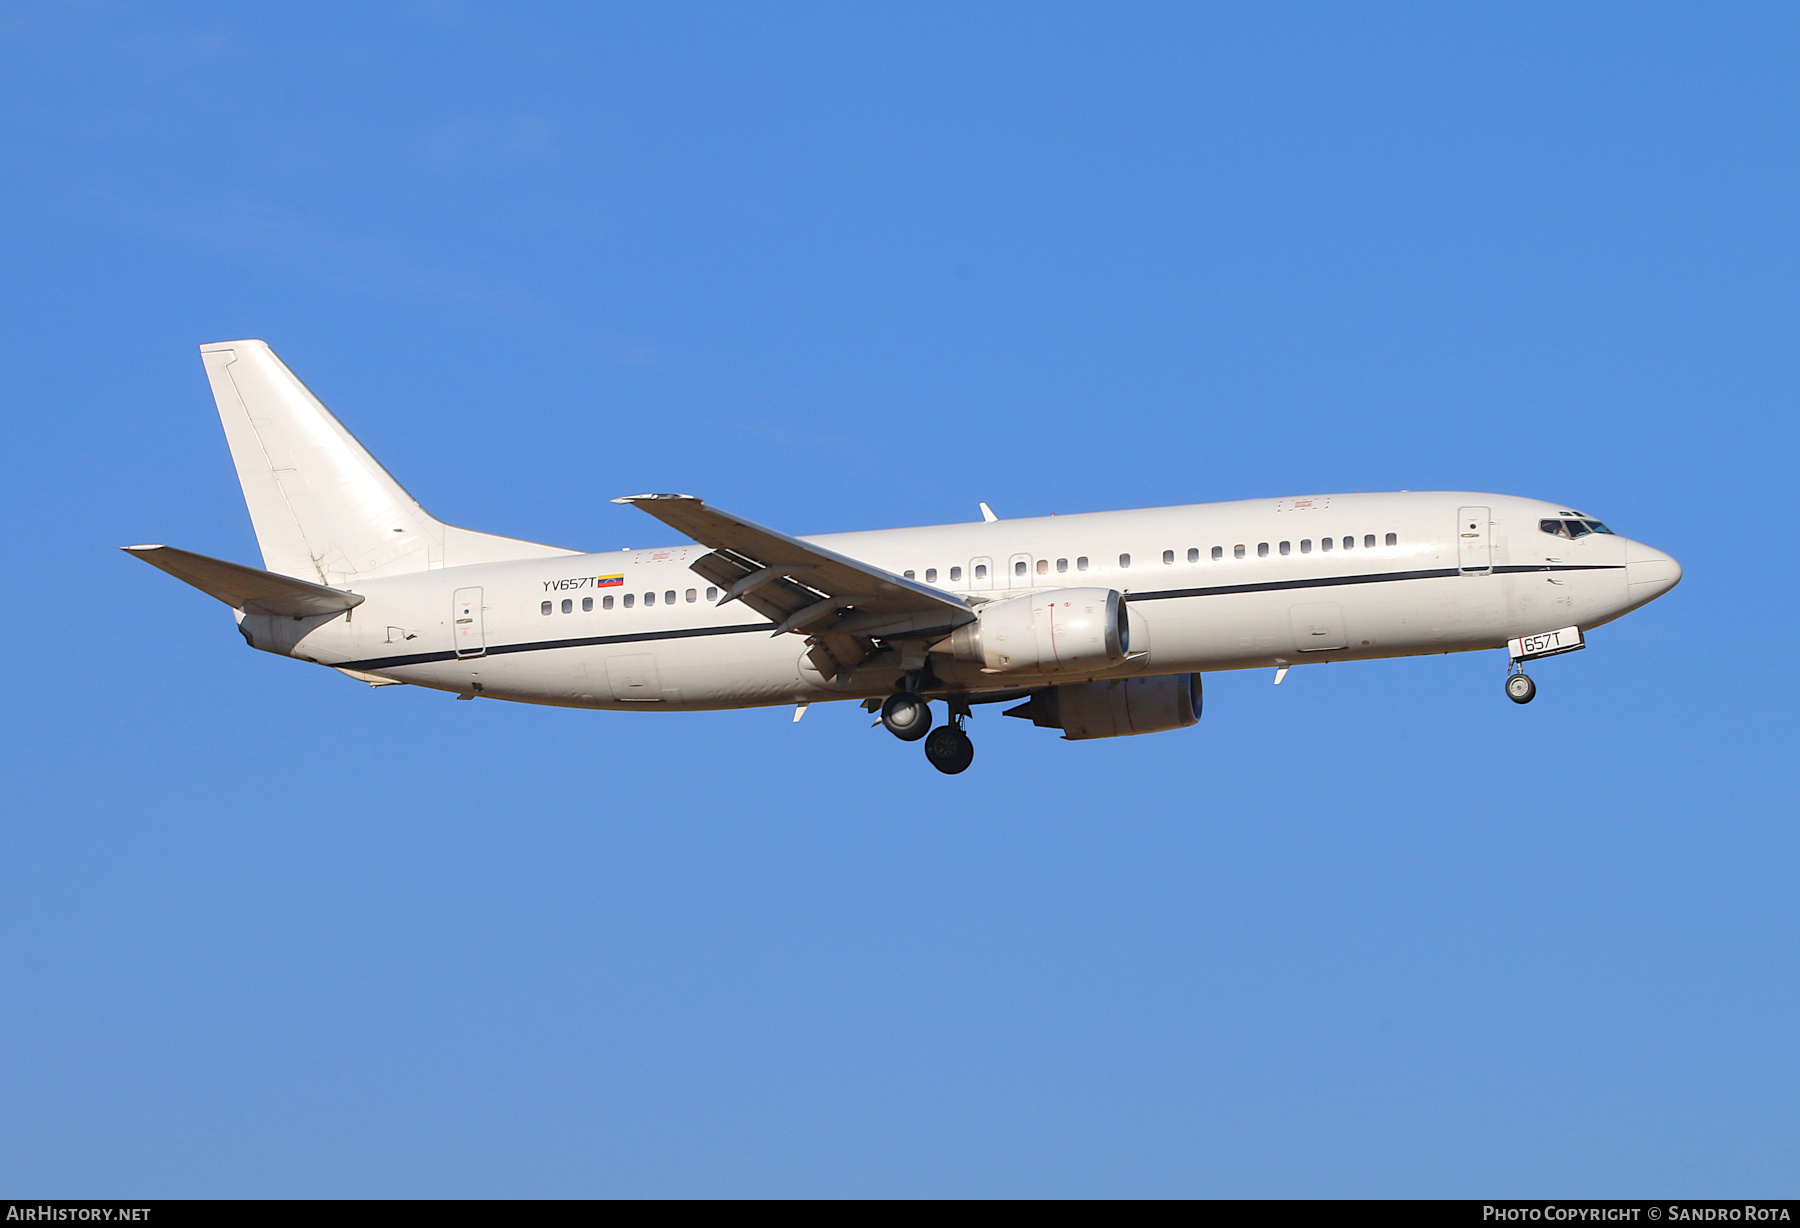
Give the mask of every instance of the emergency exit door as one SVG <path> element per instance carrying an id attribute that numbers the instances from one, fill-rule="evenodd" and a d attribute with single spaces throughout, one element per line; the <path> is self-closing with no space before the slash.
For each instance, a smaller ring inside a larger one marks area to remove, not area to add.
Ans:
<path id="1" fill-rule="evenodd" d="M 480 657 L 486 652 L 482 618 L 482 588 L 456 589 L 453 600 L 453 645 L 457 658 Z"/>
<path id="2" fill-rule="evenodd" d="M 1457 530 L 1457 554 L 1459 570 L 1464 574 L 1486 574 L 1492 571 L 1490 524 L 1490 513 L 1487 507 L 1465 507 L 1460 509 Z"/>

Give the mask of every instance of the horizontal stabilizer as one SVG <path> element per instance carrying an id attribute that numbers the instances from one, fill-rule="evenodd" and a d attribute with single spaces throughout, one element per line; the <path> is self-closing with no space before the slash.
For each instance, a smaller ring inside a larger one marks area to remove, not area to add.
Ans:
<path id="1" fill-rule="evenodd" d="M 338 614 L 364 602 L 364 596 L 263 570 L 160 545 L 138 545 L 121 549 L 227 604 L 248 613 L 303 617 Z"/>

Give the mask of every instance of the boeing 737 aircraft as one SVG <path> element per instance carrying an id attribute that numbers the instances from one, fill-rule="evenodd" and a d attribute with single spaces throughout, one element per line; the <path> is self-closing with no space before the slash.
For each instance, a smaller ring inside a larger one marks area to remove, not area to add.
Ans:
<path id="1" fill-rule="evenodd" d="M 262 342 L 245 339 L 200 348 L 263 558 L 264 570 L 152 544 L 124 549 L 234 608 L 239 632 L 253 648 L 330 667 L 375 686 L 404 683 L 476 697 L 583 708 L 684 711 L 795 704 L 795 721 L 812 701 L 857 700 L 900 740 L 924 740 L 927 760 L 942 773 L 961 773 L 974 759 L 964 723 L 977 703 L 1015 702 L 1006 712 L 1079 741 L 1184 728 L 1199 719 L 1203 672 L 1270 667 L 1278 684 L 1294 664 L 1509 648 L 1506 695 L 1523 705 L 1536 694 L 1522 662 L 1584 647 L 1584 634 L 1666 593 L 1682 576 L 1676 560 L 1564 505 L 1511 496 L 1450 491 L 1320 495 L 1008 520 L 981 506 L 981 522 L 795 538 L 677 493 L 621 497 L 686 538 L 657 549 L 588 553 L 452 527 L 427 514 Z M 946 722 L 933 729 L 933 702 L 943 703 Z"/>

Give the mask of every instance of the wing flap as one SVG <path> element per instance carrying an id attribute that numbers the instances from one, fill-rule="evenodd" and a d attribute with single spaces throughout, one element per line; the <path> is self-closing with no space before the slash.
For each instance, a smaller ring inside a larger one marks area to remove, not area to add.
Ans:
<path id="1" fill-rule="evenodd" d="M 810 590 L 787 575 L 769 576 L 761 583 L 756 583 L 757 578 L 771 571 L 796 571 L 800 569 L 767 568 L 730 550 L 716 550 L 691 564 L 689 568 L 726 591 L 718 604 L 736 600 L 777 624 L 784 622 L 789 616 L 819 600 L 823 594 Z"/>
<path id="2" fill-rule="evenodd" d="M 123 551 L 158 568 L 226 604 L 245 612 L 299 617 L 329 615 L 351 609 L 365 600 L 361 595 L 283 575 L 160 545 L 123 546 Z"/>
<path id="3" fill-rule="evenodd" d="M 827 627 L 858 635 L 908 634 L 921 636 L 946 631 L 973 620 L 974 612 L 955 596 L 719 510 L 688 494 L 646 494 L 613 500 L 639 508 L 714 551 L 691 565 L 691 569 L 727 590 L 726 599 L 737 599 L 787 630 L 811 634 Z"/>

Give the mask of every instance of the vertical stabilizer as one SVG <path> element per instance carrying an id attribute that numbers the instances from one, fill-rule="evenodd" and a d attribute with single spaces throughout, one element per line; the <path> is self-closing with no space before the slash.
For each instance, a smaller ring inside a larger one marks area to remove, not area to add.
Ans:
<path id="1" fill-rule="evenodd" d="M 456 528 L 432 518 L 376 461 L 261 340 L 243 340 L 202 345 L 201 352 L 265 564 L 272 571 L 335 587 L 356 580 L 485 562 L 574 554 L 570 550 Z"/>

